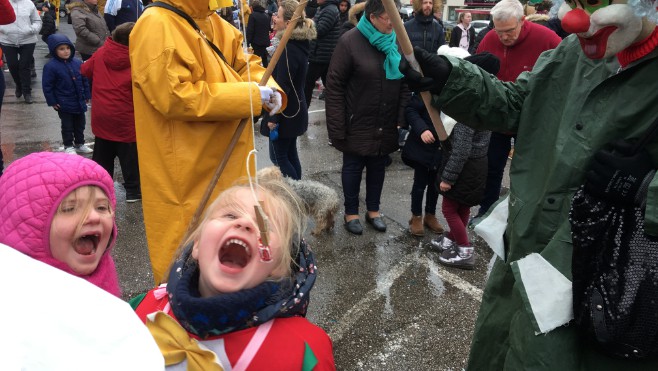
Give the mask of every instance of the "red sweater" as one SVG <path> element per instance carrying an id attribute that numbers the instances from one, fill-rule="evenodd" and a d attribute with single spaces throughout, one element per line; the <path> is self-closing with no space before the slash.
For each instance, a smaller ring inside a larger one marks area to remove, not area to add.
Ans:
<path id="1" fill-rule="evenodd" d="M 128 46 L 120 44 L 108 38 L 103 46 L 96 51 L 89 60 L 82 64 L 81 73 L 88 78 L 93 79 L 91 119 L 92 132 L 96 136 L 106 140 L 128 143 L 136 142 L 134 111 L 132 89 L 131 71 Z"/>
<path id="2" fill-rule="evenodd" d="M 480 44 L 477 50 L 478 53 L 487 51 L 497 56 L 500 60 L 500 69 L 497 77 L 503 81 L 515 81 L 522 72 L 531 70 L 542 52 L 555 48 L 561 42 L 561 38 L 553 31 L 546 27 L 528 21 L 524 21 L 519 37 L 516 43 L 509 48 L 501 43 L 495 30 L 488 32 Z"/>
<path id="3" fill-rule="evenodd" d="M 0 0 L 0 25 L 6 25 L 15 22 L 16 16 L 13 8 L 8 0 Z M 0 49 L 0 67 L 4 66 L 1 58 L 2 52 Z"/>
<path id="4" fill-rule="evenodd" d="M 278 371 L 295 371 L 302 370 L 302 365 L 305 355 L 307 355 L 306 346 L 308 346 L 317 360 L 314 371 L 330 371 L 335 370 L 332 345 L 330 338 L 323 330 L 301 317 L 292 317 L 288 318 L 277 318 L 258 351 L 247 369 L 249 371 L 265 370 Z M 250 328 L 200 340 L 195 335 L 189 334 L 212 351 L 218 353 L 218 340 L 223 338 L 223 346 L 229 361 L 234 366 L 256 331 L 257 327 Z M 166 294 L 159 300 L 154 294 L 155 289 L 146 294 L 135 310 L 140 319 L 145 323 L 148 314 L 158 311 L 163 311 L 169 302 Z M 176 319 L 172 311 L 168 310 L 166 314 Z M 136 304 L 131 301 L 131 305 Z"/>

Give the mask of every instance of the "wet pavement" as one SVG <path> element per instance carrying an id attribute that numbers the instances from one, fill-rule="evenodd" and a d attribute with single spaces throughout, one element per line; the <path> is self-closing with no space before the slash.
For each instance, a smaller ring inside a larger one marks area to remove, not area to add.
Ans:
<path id="1" fill-rule="evenodd" d="M 414 171 L 402 163 L 398 152 L 393 154 L 393 162 L 387 169 L 381 208 L 389 228 L 386 233 L 375 232 L 361 217 L 365 233 L 361 236 L 350 235 L 342 226 L 342 213 L 337 214 L 335 231 L 315 237 L 309 234 L 306 239 L 315 252 L 319 268 L 319 276 L 312 294 L 308 318 L 328 332 L 333 341 L 336 364 L 339 370 L 459 370 L 465 367 L 474 324 L 487 274 L 490 268 L 492 253 L 478 237 L 471 236 L 475 242 L 476 270 L 468 271 L 443 267 L 438 262 L 438 254 L 430 249 L 431 232 L 420 238 L 411 236 L 407 231 L 410 214 L 410 193 Z M 45 104 L 40 79 L 47 51 L 45 44 L 39 41 L 35 53 L 38 76 L 33 85 L 34 104 L 29 105 L 14 97 L 14 85 L 9 73 L 4 72 L 7 85 L 0 123 L 5 164 L 32 152 L 58 150 L 61 145 L 60 125 L 56 112 Z M 150 289 L 153 284 L 146 244 L 140 203 L 126 204 L 117 160 L 116 177 L 118 239 L 114 254 L 125 298 Z M 340 172 L 342 157 L 340 153 L 328 145 L 324 115 L 324 101 L 314 99 L 309 111 L 310 123 L 308 132 L 299 139 L 299 151 L 305 178 L 317 180 L 335 189 L 342 199 Z M 269 166 L 267 139 L 256 132 L 259 167 Z M 59 30 L 74 40 L 74 32 L 64 21 Z M 88 143 L 93 143 L 88 114 L 85 135 Z M 361 214 L 365 213 L 364 192 L 361 188 Z"/>

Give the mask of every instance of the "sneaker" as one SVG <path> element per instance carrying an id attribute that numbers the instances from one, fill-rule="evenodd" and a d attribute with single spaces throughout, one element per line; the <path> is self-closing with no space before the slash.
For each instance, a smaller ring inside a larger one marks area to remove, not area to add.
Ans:
<path id="1" fill-rule="evenodd" d="M 439 237 L 431 240 L 431 245 L 435 247 L 441 252 L 448 251 L 446 250 L 451 250 L 456 246 L 455 242 L 450 239 L 444 235 L 443 235 Z"/>
<path id="2" fill-rule="evenodd" d="M 444 251 L 439 258 L 439 262 L 443 265 L 463 269 L 469 270 L 473 270 L 475 261 L 474 248 L 470 246 L 463 247 L 458 247 Z"/>
<path id="3" fill-rule="evenodd" d="M 93 150 L 84 144 L 80 145 L 75 146 L 75 151 L 78 153 L 86 154 L 93 153 Z"/>
<path id="4" fill-rule="evenodd" d="M 134 195 L 128 194 L 126 196 L 126 202 L 129 203 L 134 203 L 142 200 L 141 194 Z"/>
<path id="5" fill-rule="evenodd" d="M 63 153 L 70 154 L 76 154 L 76 151 L 74 147 L 65 147 L 63 151 L 65 152 Z"/>

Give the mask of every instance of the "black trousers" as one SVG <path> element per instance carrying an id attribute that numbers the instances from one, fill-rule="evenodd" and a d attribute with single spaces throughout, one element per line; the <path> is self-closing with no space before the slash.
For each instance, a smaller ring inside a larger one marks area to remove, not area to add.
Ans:
<path id="1" fill-rule="evenodd" d="M 306 99 L 307 107 L 309 107 L 312 99 L 312 95 L 316 80 L 320 77 L 323 83 L 326 88 L 326 81 L 329 64 L 309 62 L 306 80 L 305 85 L 305 91 L 304 89 Z"/>
<path id="2" fill-rule="evenodd" d="M 268 56 L 269 56 L 265 46 L 261 47 L 262 46 L 258 46 L 252 45 L 253 50 L 255 55 L 259 56 L 262 60 L 262 64 L 264 68 L 268 68 Z"/>
<path id="3" fill-rule="evenodd" d="M 118 157 L 124 180 L 123 184 L 127 195 L 132 196 L 136 196 L 141 195 L 137 147 L 136 142 L 131 142 L 127 143 L 108 140 L 102 138 L 96 137 L 92 159 L 105 169 L 113 179 L 114 177 L 114 159 Z"/>
<path id="4" fill-rule="evenodd" d="M 84 144 L 84 132 L 86 124 L 85 113 L 70 113 L 58 111 L 58 114 L 61 120 L 61 130 L 64 147 L 72 147 L 74 143 L 77 146 Z"/>
<path id="5" fill-rule="evenodd" d="M 379 210 L 385 175 L 386 162 L 388 157 L 387 155 L 375 156 L 363 156 L 347 153 L 343 153 L 343 164 L 341 172 L 341 179 L 343 188 L 344 198 L 345 214 L 350 215 L 358 215 L 360 186 L 364 168 L 366 169 L 366 194 L 365 198 L 367 211 L 375 212 Z"/>
<path id="6" fill-rule="evenodd" d="M 31 94 L 31 69 L 34 64 L 34 58 L 33 56 L 36 43 L 13 46 L 2 44 L 1 46 L 7 61 L 8 68 L 18 90 L 22 91 L 23 94 Z"/>

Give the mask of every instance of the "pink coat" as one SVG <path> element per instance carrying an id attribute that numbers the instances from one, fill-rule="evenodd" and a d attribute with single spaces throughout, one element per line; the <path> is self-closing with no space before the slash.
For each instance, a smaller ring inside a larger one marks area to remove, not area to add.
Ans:
<path id="1" fill-rule="evenodd" d="M 42 152 L 31 154 L 12 163 L 0 178 L 0 242 L 16 249 L 29 256 L 73 275 L 79 276 L 71 270 L 68 265 L 53 258 L 50 249 L 49 240 L 51 224 L 60 203 L 70 192 L 79 187 L 87 185 L 97 186 L 104 191 L 110 200 L 112 209 L 116 211 L 116 200 L 112 178 L 103 168 L 94 162 L 81 156 L 60 153 Z M 110 254 L 116 240 L 117 230 L 115 222 L 110 243 L 99 263 L 98 267 L 92 274 L 80 277 L 115 295 L 120 297 L 120 290 L 115 266 Z"/>

